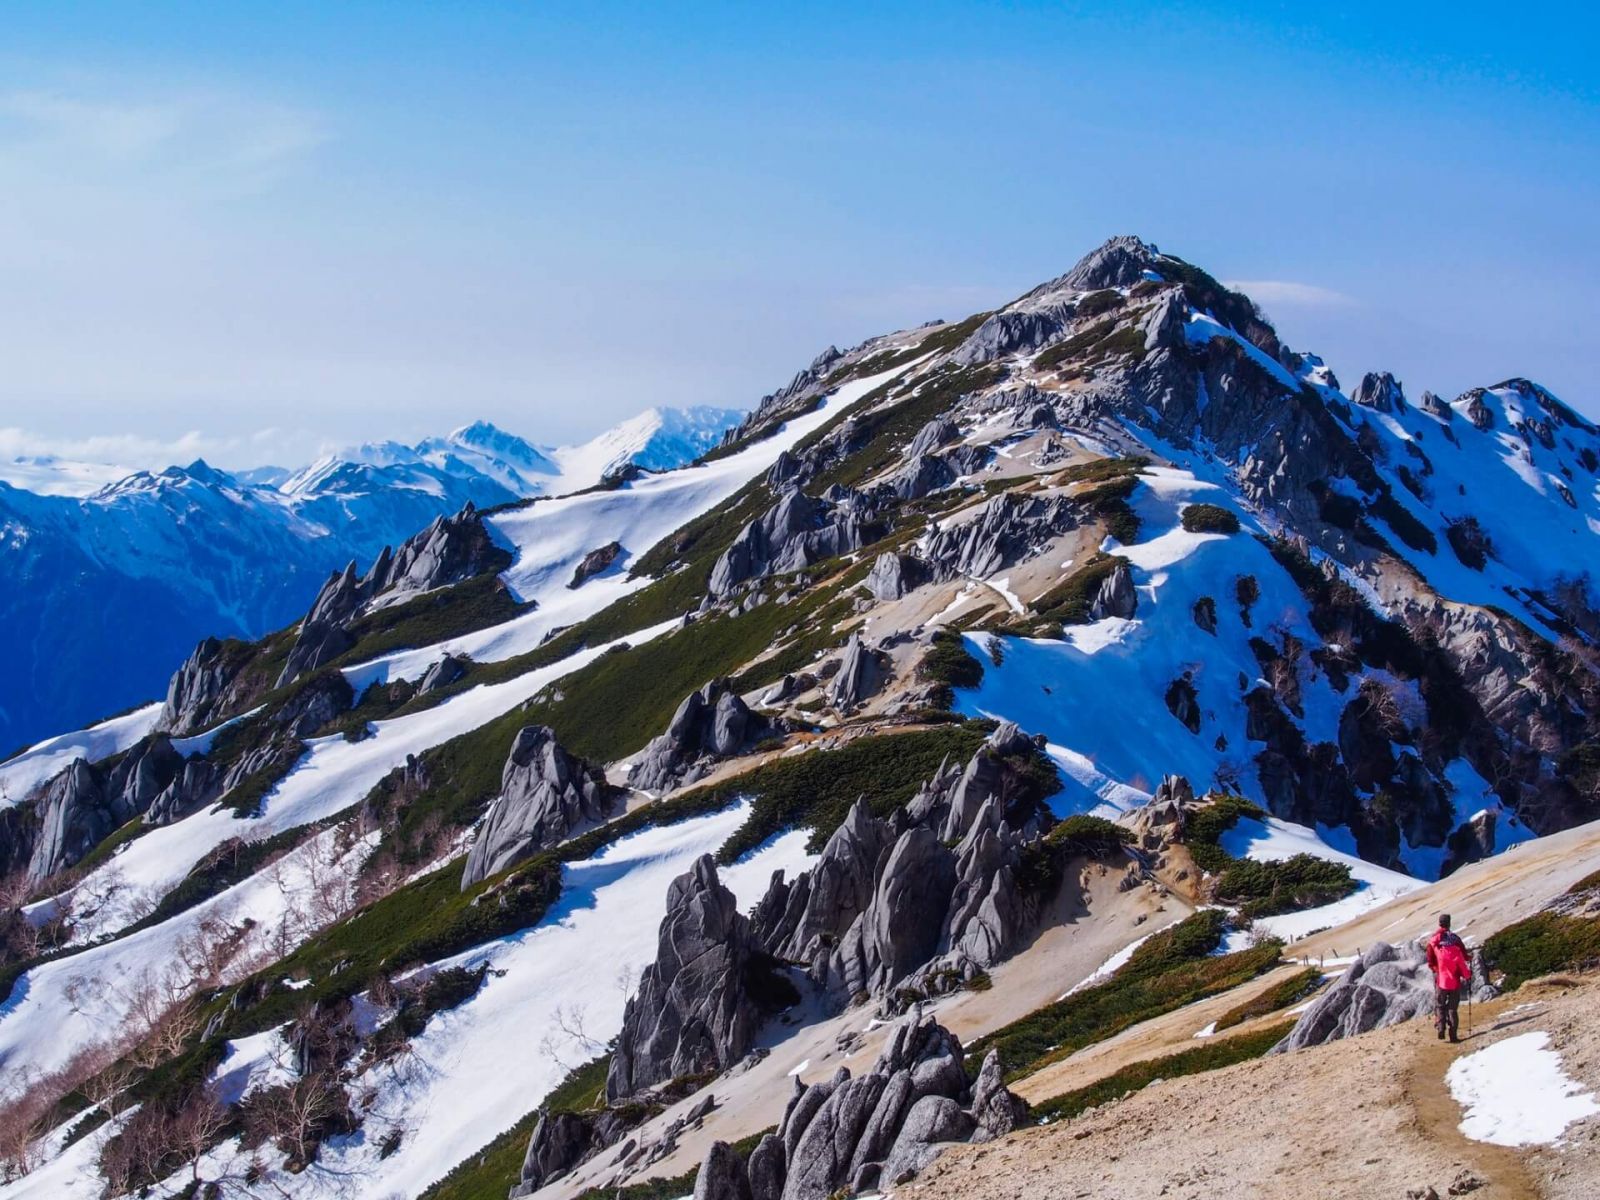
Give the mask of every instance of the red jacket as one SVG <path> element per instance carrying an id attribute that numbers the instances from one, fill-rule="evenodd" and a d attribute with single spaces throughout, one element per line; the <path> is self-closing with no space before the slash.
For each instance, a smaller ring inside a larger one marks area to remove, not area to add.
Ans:
<path id="1" fill-rule="evenodd" d="M 1434 973 L 1437 987 L 1442 990 L 1456 990 L 1470 979 L 1471 969 L 1465 945 L 1459 936 L 1449 929 L 1439 928 L 1430 938 L 1426 946 L 1426 954 L 1429 967 Z"/>

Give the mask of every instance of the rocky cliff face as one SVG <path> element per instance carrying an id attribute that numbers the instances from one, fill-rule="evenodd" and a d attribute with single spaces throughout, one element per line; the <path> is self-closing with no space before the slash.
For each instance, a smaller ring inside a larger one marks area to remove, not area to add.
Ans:
<path id="1" fill-rule="evenodd" d="M 661 925 L 656 959 L 641 975 L 637 993 L 629 1002 L 606 1076 L 606 1096 L 614 1101 L 675 1078 L 725 1070 L 749 1052 L 763 1014 L 752 994 L 749 975 L 761 968 L 747 918 L 738 911 L 735 899 L 718 878 L 714 861 L 708 855 L 673 883 L 667 898 L 667 911 Z"/>

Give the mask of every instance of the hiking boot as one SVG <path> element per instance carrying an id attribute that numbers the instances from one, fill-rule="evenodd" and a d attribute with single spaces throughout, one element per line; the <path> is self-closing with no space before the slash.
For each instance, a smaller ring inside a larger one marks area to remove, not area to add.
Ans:
<path id="1" fill-rule="evenodd" d="M 1441 1027 L 1436 1029 L 1436 1036 L 1438 1040 L 1444 1040 L 1446 1036 L 1445 1030 Z"/>
<path id="2" fill-rule="evenodd" d="M 1449 1035 L 1448 1041 L 1453 1044 L 1459 1044 L 1460 1040 L 1456 1034 L 1453 1033 Z"/>

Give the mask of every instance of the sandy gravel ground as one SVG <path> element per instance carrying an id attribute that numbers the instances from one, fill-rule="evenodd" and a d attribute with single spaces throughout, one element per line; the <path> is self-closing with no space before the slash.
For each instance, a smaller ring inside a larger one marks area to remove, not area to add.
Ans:
<path id="1" fill-rule="evenodd" d="M 1459 1046 L 1437 1042 L 1424 1021 L 1311 1050 L 1252 1062 L 1200 1076 L 1163 1082 L 1069 1122 L 1026 1131 L 988 1146 L 956 1146 L 921 1177 L 893 1192 L 906 1200 L 1020 1200 L 1037 1197 L 1092 1197 L 1096 1200 L 1166 1196 L 1196 1200 L 1260 1198 L 1407 1197 L 1431 1186 L 1439 1198 L 1469 1194 L 1489 1200 L 1550 1196 L 1564 1200 L 1600 1196 L 1600 1117 L 1573 1124 L 1556 1147 L 1514 1151 L 1467 1140 L 1457 1129 L 1462 1114 L 1443 1079 L 1454 1058 L 1520 1032 L 1547 1030 L 1570 1075 L 1600 1093 L 1600 1036 L 1595 1029 L 1600 980 L 1534 984 L 1475 1013 L 1476 1031 Z"/>

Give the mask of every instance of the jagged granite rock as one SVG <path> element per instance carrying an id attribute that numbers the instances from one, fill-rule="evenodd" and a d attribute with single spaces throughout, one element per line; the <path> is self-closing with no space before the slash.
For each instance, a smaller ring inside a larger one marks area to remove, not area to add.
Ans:
<path id="1" fill-rule="evenodd" d="M 930 1019 L 906 1021 L 895 1028 L 872 1071 L 855 1079 L 842 1067 L 830 1079 L 808 1086 L 797 1081 L 777 1132 L 762 1139 L 739 1177 L 737 1156 L 720 1144 L 712 1147 L 700 1171 L 694 1196 L 708 1200 L 823 1200 L 847 1190 L 853 1194 L 881 1184 L 898 1183 L 927 1166 L 945 1145 L 968 1140 L 988 1140 L 1018 1127 L 1026 1117 L 1026 1104 L 1004 1088 L 998 1057 L 992 1050 L 975 1081 L 964 1070 L 962 1045 L 951 1033 Z"/>
<path id="2" fill-rule="evenodd" d="M 769 1133 L 763 1137 L 751 1153 L 745 1166 L 752 1200 L 780 1200 L 785 1180 L 785 1159 L 783 1143 L 775 1134 Z"/>
<path id="3" fill-rule="evenodd" d="M 884 482 L 889 491 L 902 501 L 917 500 L 948 487 L 956 481 L 958 471 L 941 455 L 921 454 L 909 458 Z"/>
<path id="4" fill-rule="evenodd" d="M 881 1169 L 881 1179 L 897 1184 L 906 1181 L 931 1163 L 945 1145 L 968 1141 L 976 1128 L 976 1122 L 953 1100 L 943 1096 L 931 1095 L 918 1100 L 910 1110 L 892 1148 Z"/>
<path id="5" fill-rule="evenodd" d="M 6 855 L 20 859 L 26 851 L 28 879 L 38 881 L 77 863 L 107 836 L 134 817 L 146 813 L 185 770 L 185 761 L 165 734 L 155 734 L 140 741 L 107 770 L 78 758 L 46 784 L 34 805 L 37 827 Z"/>
<path id="6" fill-rule="evenodd" d="M 880 993 L 909 975 L 939 952 L 946 916 L 957 881 L 956 856 L 931 830 L 920 825 L 901 834 L 889 854 L 867 909 L 853 922 L 830 959 L 830 979 L 844 996 Z"/>
<path id="7" fill-rule="evenodd" d="M 1351 402 L 1381 413 L 1391 413 L 1406 406 L 1403 390 L 1399 382 L 1389 372 L 1375 373 L 1366 373 L 1350 395 Z"/>
<path id="8" fill-rule="evenodd" d="M 924 784 L 906 805 L 907 816 L 915 823 L 929 824 L 945 842 L 954 842 L 964 838 L 977 814 L 991 798 L 1000 798 L 1005 819 L 1016 829 L 1030 833 L 1038 829 L 1040 815 L 1037 803 L 1032 800 L 1025 781 L 1007 759 L 1013 756 L 1032 753 L 1041 742 L 1022 734 L 1016 723 L 1003 720 L 964 766 L 944 762 L 934 776 Z"/>
<path id="9" fill-rule="evenodd" d="M 573 576 L 568 585 L 569 589 L 576 589 L 589 579 L 609 568 L 622 552 L 621 542 L 613 541 L 603 546 L 588 552 L 575 568 Z"/>
<path id="10" fill-rule="evenodd" d="M 858 630 L 853 632 L 840 661 L 840 669 L 830 682 L 828 692 L 829 703 L 842 714 L 853 712 L 880 691 L 886 681 L 888 672 L 877 653 L 865 646 Z"/>
<path id="11" fill-rule="evenodd" d="M 1033 555 L 1053 538 L 1079 525 L 1081 515 L 1077 506 L 1065 497 L 1022 496 L 1007 492 L 986 501 L 972 517 L 952 523 L 927 536 L 921 555 L 944 575 L 982 578 Z"/>
<path id="12" fill-rule="evenodd" d="M 214 723 L 233 703 L 232 689 L 246 661 L 239 643 L 225 643 L 209 636 L 200 642 L 170 679 L 162 712 L 157 723 L 158 728 L 179 735 L 194 733 Z"/>
<path id="13" fill-rule="evenodd" d="M 749 708 L 726 680 L 713 680 L 681 701 L 666 731 L 651 741 L 628 772 L 631 787 L 660 793 L 698 778 L 711 760 L 736 754 L 778 727 Z"/>
<path id="14" fill-rule="evenodd" d="M 1367 948 L 1336 983 L 1305 1011 L 1287 1036 L 1271 1052 L 1278 1053 L 1326 1043 L 1407 1021 L 1432 1011 L 1434 986 L 1423 950 L 1413 942 L 1399 946 L 1378 942 Z"/>
<path id="15" fill-rule="evenodd" d="M 503 769 L 501 791 L 488 813 L 467 858 L 461 885 L 462 890 L 607 819 L 615 805 L 613 794 L 599 771 L 565 751 L 547 726 L 527 726 L 517 733 Z"/>
<path id="16" fill-rule="evenodd" d="M 82 758 L 75 760 L 48 784 L 38 804 L 39 830 L 28 867 L 28 878 L 33 881 L 41 880 L 80 859 L 119 824 L 105 800 L 103 782 L 90 764 Z"/>
<path id="17" fill-rule="evenodd" d="M 1097 621 L 1112 617 L 1131 619 L 1137 610 L 1137 595 L 1133 584 L 1131 572 L 1125 560 L 1120 560 L 1111 572 L 1102 582 L 1090 607 L 1088 615 L 1090 621 Z"/>
<path id="18" fill-rule="evenodd" d="M 641 973 L 638 991 L 628 1002 L 607 1073 L 606 1096 L 612 1102 L 656 1084 L 682 1076 L 725 1070 L 744 1057 L 752 1045 L 763 1013 L 747 989 L 747 977 L 759 950 L 732 893 L 720 883 L 714 861 L 708 854 L 671 885 L 659 934 L 656 960 Z"/>
<path id="19" fill-rule="evenodd" d="M 1424 412 L 1448 424 L 1453 419 L 1454 411 L 1448 403 L 1431 391 L 1424 390 L 1418 407 Z"/>
<path id="20" fill-rule="evenodd" d="M 882 529 L 872 501 L 861 493 L 833 487 L 821 498 L 812 498 L 797 488 L 791 488 L 764 514 L 744 527 L 714 564 L 707 585 L 710 596 L 727 596 L 741 583 L 764 576 L 797 570 L 856 549 L 876 539 Z"/>
<path id="21" fill-rule="evenodd" d="M 778 958 L 808 964 L 814 978 L 823 978 L 831 949 L 872 901 L 879 869 L 894 839 L 890 824 L 873 816 L 864 799 L 859 799 L 829 839 L 815 865 L 796 879 L 793 885 L 785 886 L 780 871 L 752 919 L 752 926 L 768 951 Z"/>
<path id="22" fill-rule="evenodd" d="M 907 448 L 904 456 L 908 459 L 936 453 L 944 446 L 959 439 L 961 435 L 959 426 L 947 416 L 939 416 L 928 421 L 917 433 Z"/>
<path id="23" fill-rule="evenodd" d="M 475 507 L 469 502 L 460 512 L 448 517 L 440 515 L 426 529 L 404 542 L 396 552 L 385 547 L 365 576 L 357 576 L 354 561 L 328 578 L 303 621 L 277 683 L 280 687 L 340 656 L 355 644 L 347 626 L 365 609 L 378 600 L 393 604 L 414 595 L 479 575 L 505 570 L 511 563 L 511 554 L 495 542 Z"/>
<path id="24" fill-rule="evenodd" d="M 693 1200 L 752 1200 L 752 1191 L 745 1164 L 734 1149 L 725 1142 L 717 1141 L 710 1146 L 694 1185 Z"/>
<path id="25" fill-rule="evenodd" d="M 583 1116 L 573 1113 L 551 1113 L 541 1110 L 526 1151 L 517 1185 L 512 1188 L 510 1195 L 513 1199 L 528 1196 L 562 1176 L 584 1160 L 594 1147 L 592 1126 Z"/>
<path id="26" fill-rule="evenodd" d="M 989 1141 L 1014 1131 L 1025 1123 L 1028 1113 L 1027 1103 L 1006 1088 L 998 1050 L 991 1048 L 985 1056 L 978 1075 L 972 1086 L 972 1100 L 969 1110 L 977 1125 L 972 1141 Z"/>

